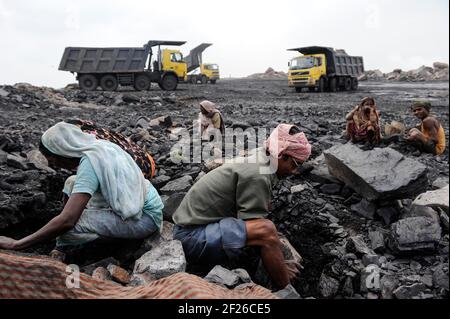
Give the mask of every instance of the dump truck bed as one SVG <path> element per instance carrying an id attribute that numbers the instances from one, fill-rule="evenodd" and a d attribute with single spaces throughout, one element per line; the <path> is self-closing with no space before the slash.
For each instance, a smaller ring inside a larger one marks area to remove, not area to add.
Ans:
<path id="1" fill-rule="evenodd" d="M 364 73 L 364 68 L 363 57 L 359 56 L 350 56 L 342 50 L 335 50 L 329 47 L 322 47 L 315 46 L 311 47 L 307 47 L 291 49 L 288 51 L 297 51 L 305 55 L 314 54 L 325 54 L 327 61 L 327 75 L 347 76 L 349 75 L 354 77 L 358 77 Z"/>
<path id="2" fill-rule="evenodd" d="M 207 43 L 203 43 L 191 50 L 189 55 L 185 57 L 185 60 L 187 64 L 187 69 L 189 73 L 199 67 L 202 63 L 202 54 L 205 49 L 212 45 L 213 44 Z"/>
<path id="3" fill-rule="evenodd" d="M 132 47 L 108 48 L 70 47 L 66 48 L 59 66 L 59 70 L 81 73 L 108 73 L 131 72 L 140 72 L 144 71 L 150 50 L 150 46 L 146 46 L 133 48 Z"/>

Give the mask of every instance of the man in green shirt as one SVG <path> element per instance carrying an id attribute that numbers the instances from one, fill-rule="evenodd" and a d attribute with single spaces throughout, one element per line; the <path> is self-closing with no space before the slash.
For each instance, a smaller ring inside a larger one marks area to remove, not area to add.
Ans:
<path id="1" fill-rule="evenodd" d="M 260 248 L 260 252 L 263 263 L 276 288 L 285 288 L 298 273 L 299 268 L 286 265 L 281 249 L 281 245 L 276 227 L 270 220 L 266 219 L 269 213 L 269 206 L 272 196 L 272 189 L 279 179 L 297 173 L 299 168 L 309 157 L 311 153 L 311 147 L 305 135 L 294 125 L 280 124 L 265 143 L 264 147 L 251 157 L 237 159 L 218 168 L 205 175 L 191 188 L 174 214 L 173 219 L 176 225 L 174 229 L 174 238 L 182 242 L 188 262 L 213 266 L 231 260 L 238 260 L 242 255 L 243 249 L 248 246 Z"/>

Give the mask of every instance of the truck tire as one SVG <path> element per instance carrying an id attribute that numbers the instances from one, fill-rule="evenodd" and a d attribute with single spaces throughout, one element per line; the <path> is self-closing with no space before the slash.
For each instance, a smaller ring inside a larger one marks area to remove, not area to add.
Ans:
<path id="1" fill-rule="evenodd" d="M 322 77 L 323 78 L 320 78 L 319 82 L 318 91 L 322 93 L 325 92 L 326 88 L 326 79 Z"/>
<path id="2" fill-rule="evenodd" d="M 212 84 L 216 84 L 216 80 L 210 80 L 211 85 Z"/>
<path id="3" fill-rule="evenodd" d="M 300 87 L 295 87 L 295 90 L 297 93 L 301 93 L 302 92 L 302 88 Z"/>
<path id="4" fill-rule="evenodd" d="M 178 80 L 176 76 L 172 74 L 166 74 L 162 79 L 160 83 L 160 86 L 163 90 L 170 91 L 176 90 L 178 84 Z"/>
<path id="5" fill-rule="evenodd" d="M 329 81 L 329 91 L 332 92 L 336 92 L 337 90 L 337 81 L 336 77 L 332 77 Z"/>
<path id="6" fill-rule="evenodd" d="M 358 80 L 357 78 L 353 78 L 352 81 L 352 90 L 354 90 L 354 91 L 358 90 L 358 86 L 359 86 Z"/>
<path id="7" fill-rule="evenodd" d="M 207 77 L 203 75 L 201 78 L 201 83 L 203 84 L 207 84 L 208 82 L 208 78 Z"/>
<path id="8" fill-rule="evenodd" d="M 102 76 L 102 78 L 100 80 L 100 84 L 101 88 L 105 91 L 116 91 L 118 87 L 118 81 L 116 76 L 109 74 Z"/>
<path id="9" fill-rule="evenodd" d="M 141 74 L 137 76 L 136 77 L 134 81 L 134 85 L 135 90 L 140 91 L 150 90 L 151 83 L 150 79 L 148 76 Z"/>
<path id="10" fill-rule="evenodd" d="M 79 86 L 81 90 L 92 91 L 96 90 L 98 86 L 98 80 L 94 75 L 90 74 L 84 74 L 79 77 Z"/>
<path id="11" fill-rule="evenodd" d="M 197 84 L 197 77 L 196 76 L 192 76 L 190 82 L 193 84 Z"/>
<path id="12" fill-rule="evenodd" d="M 345 91 L 351 91 L 352 89 L 352 79 L 350 77 L 346 77 L 344 81 L 344 87 Z"/>

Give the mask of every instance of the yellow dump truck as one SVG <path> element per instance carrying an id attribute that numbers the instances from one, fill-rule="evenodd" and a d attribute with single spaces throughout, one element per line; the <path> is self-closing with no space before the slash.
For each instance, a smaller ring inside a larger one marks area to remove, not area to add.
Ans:
<path id="1" fill-rule="evenodd" d="M 363 58 L 359 56 L 349 56 L 344 50 L 335 50 L 329 47 L 321 47 L 315 46 L 291 49 L 287 51 L 299 51 L 302 55 L 294 58 L 289 62 L 288 81 L 289 87 L 293 87 L 298 93 L 306 88 L 312 91 L 326 92 L 324 91 L 334 92 L 341 90 L 349 91 L 358 89 L 358 77 L 364 73 L 364 67 Z"/>
<path id="2" fill-rule="evenodd" d="M 187 80 L 187 66 L 180 51 L 171 49 L 161 49 L 161 46 L 179 46 L 186 43 L 182 41 L 169 41 L 151 40 L 142 47 L 93 48 L 79 47 L 70 47 L 66 48 L 60 63 L 59 70 L 68 71 L 72 73 L 76 73 L 80 88 L 89 91 L 96 90 L 98 86 L 107 91 L 116 91 L 119 85 L 124 86 L 132 86 L 137 90 L 141 91 L 150 89 L 152 83 L 156 83 L 164 90 L 176 90 L 178 83 L 183 82 Z M 154 55 L 152 47 L 157 47 L 157 51 Z"/>
<path id="3" fill-rule="evenodd" d="M 187 82 L 195 84 L 199 83 L 206 84 L 208 83 L 215 84 L 218 79 L 220 79 L 220 72 L 218 64 L 206 63 L 202 63 L 202 54 L 204 50 L 213 44 L 208 43 L 204 43 L 191 50 L 190 55 L 186 56 L 185 60 L 187 64 L 187 72 L 188 70 Z"/>

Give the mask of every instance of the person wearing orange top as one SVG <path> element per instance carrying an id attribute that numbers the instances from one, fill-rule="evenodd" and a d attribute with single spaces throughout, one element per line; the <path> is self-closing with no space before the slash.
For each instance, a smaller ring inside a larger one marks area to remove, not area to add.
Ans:
<path id="1" fill-rule="evenodd" d="M 438 119 L 431 115 L 431 103 L 424 101 L 417 101 L 411 106 L 411 110 L 417 118 L 421 120 L 421 125 L 410 130 L 406 139 L 407 142 L 416 147 L 422 152 L 430 153 L 436 155 L 440 155 L 445 151 L 446 145 L 445 131 Z"/>

